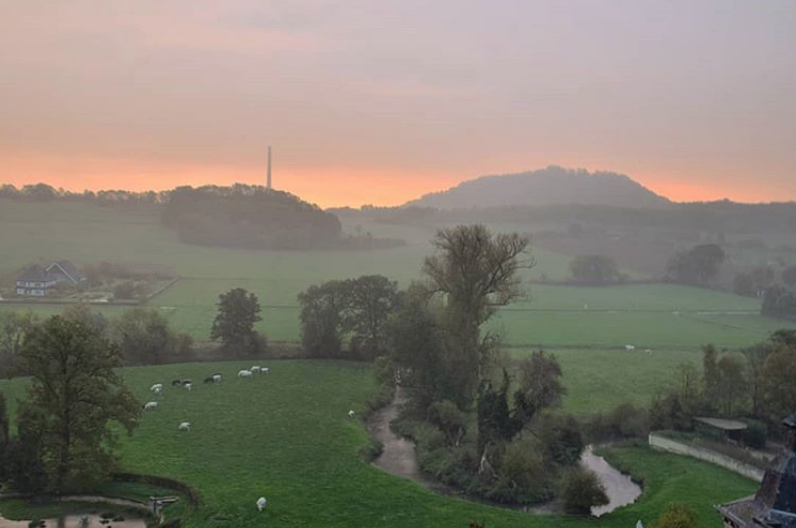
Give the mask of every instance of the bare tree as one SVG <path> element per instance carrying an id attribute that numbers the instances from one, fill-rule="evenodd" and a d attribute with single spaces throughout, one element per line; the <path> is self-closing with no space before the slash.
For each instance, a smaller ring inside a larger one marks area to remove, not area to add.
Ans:
<path id="1" fill-rule="evenodd" d="M 480 341 L 480 326 L 487 321 L 499 307 L 504 306 L 522 296 L 518 271 L 534 266 L 534 261 L 527 253 L 528 239 L 517 234 L 493 234 L 483 225 L 465 225 L 439 230 L 432 242 L 437 252 L 425 260 L 424 271 L 428 279 L 429 292 L 444 296 L 450 348 L 460 357 L 453 374 L 461 382 L 461 393 L 457 403 L 464 405 L 469 404 L 494 350 L 489 344 L 494 341 L 494 336 L 487 335 L 485 343 Z"/>

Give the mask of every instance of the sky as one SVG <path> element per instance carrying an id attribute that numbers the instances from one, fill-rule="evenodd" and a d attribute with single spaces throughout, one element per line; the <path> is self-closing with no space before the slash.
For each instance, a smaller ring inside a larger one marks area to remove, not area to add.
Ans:
<path id="1" fill-rule="evenodd" d="M 272 144 L 274 186 L 324 206 L 394 205 L 478 176 L 535 170 L 549 165 L 621 172 L 673 200 L 733 199 L 740 201 L 796 200 L 796 1 L 792 0 L 423 0 L 49 0 L 0 0 L 0 182 L 18 185 L 42 181 L 69 189 L 165 189 L 180 185 L 265 183 L 266 147 Z"/>

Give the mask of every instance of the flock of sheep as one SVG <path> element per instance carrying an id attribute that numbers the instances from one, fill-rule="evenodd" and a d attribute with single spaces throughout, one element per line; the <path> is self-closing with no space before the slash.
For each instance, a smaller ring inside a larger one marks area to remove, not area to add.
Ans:
<path id="1" fill-rule="evenodd" d="M 237 374 L 237 378 L 246 378 L 251 377 L 255 374 L 267 374 L 271 372 L 269 368 L 255 365 L 249 369 L 242 369 Z M 183 380 L 175 380 L 171 382 L 172 387 L 178 387 L 190 391 L 192 390 L 193 382 L 189 379 Z M 215 373 L 204 379 L 204 384 L 213 383 L 219 383 L 222 379 L 221 373 Z M 164 385 L 161 383 L 157 383 L 150 386 L 150 391 L 159 396 L 163 391 Z M 157 409 L 158 405 L 158 401 L 149 401 L 143 406 L 144 411 L 149 411 Z M 191 426 L 190 422 L 181 422 L 178 426 L 178 430 L 183 431 L 190 431 Z"/>
<path id="2" fill-rule="evenodd" d="M 631 351 L 635 351 L 636 347 L 634 346 L 636 345 L 628 344 L 626 345 L 625 346 L 625 350 L 629 352 Z M 649 355 L 653 353 L 652 349 L 647 348 L 644 352 Z"/>
<path id="3" fill-rule="evenodd" d="M 267 367 L 263 367 L 256 365 L 248 369 L 242 369 L 238 371 L 237 378 L 248 378 L 252 377 L 256 374 L 269 374 L 271 370 Z M 171 382 L 172 387 L 185 389 L 191 392 L 193 383 L 189 378 L 182 380 L 175 380 Z M 215 373 L 204 379 L 204 384 L 219 383 L 222 381 L 222 375 L 219 373 Z M 164 386 L 162 383 L 154 383 L 149 390 L 157 396 L 163 393 Z M 152 411 L 158 409 L 158 401 L 149 401 L 143 407 L 144 411 Z M 256 505 L 259 511 L 263 511 L 266 507 L 267 501 L 265 497 L 261 497 L 256 501 Z M 176 429 L 187 432 L 191 429 L 191 423 L 186 421 L 180 423 Z M 353 418 L 356 413 L 352 410 L 348 410 L 348 416 Z"/>

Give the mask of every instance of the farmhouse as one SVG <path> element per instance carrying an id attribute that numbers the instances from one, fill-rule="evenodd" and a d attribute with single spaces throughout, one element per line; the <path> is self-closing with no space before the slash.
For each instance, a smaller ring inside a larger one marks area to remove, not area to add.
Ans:
<path id="1" fill-rule="evenodd" d="M 87 282 L 87 278 L 70 260 L 64 260 L 51 263 L 45 270 L 60 283 L 63 283 L 76 286 Z"/>
<path id="2" fill-rule="evenodd" d="M 766 472 L 762 483 L 756 495 L 716 507 L 724 519 L 724 527 L 729 528 L 796 528 L 796 413 L 790 417 L 783 421 L 784 425 L 790 429 L 790 445 L 786 453 L 777 460 Z"/>
<path id="3" fill-rule="evenodd" d="M 57 282 L 56 278 L 48 273 L 44 267 L 40 265 L 33 265 L 23 271 L 16 279 L 16 294 L 26 296 L 42 297 L 46 296 L 51 289 L 56 286 Z"/>
<path id="4" fill-rule="evenodd" d="M 69 286 L 78 286 L 87 282 L 86 276 L 80 272 L 72 262 L 67 260 L 54 262 L 46 267 L 37 264 L 26 268 L 16 279 L 16 294 L 22 296 L 45 297 L 59 284 L 65 284 Z"/>

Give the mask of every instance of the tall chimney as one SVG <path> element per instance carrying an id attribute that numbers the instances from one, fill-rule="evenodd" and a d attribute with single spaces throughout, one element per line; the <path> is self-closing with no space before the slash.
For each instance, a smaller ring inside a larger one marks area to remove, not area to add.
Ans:
<path id="1" fill-rule="evenodd" d="M 267 188 L 270 190 L 272 187 L 271 165 L 271 147 L 269 144 L 268 149 L 267 174 Z"/>

